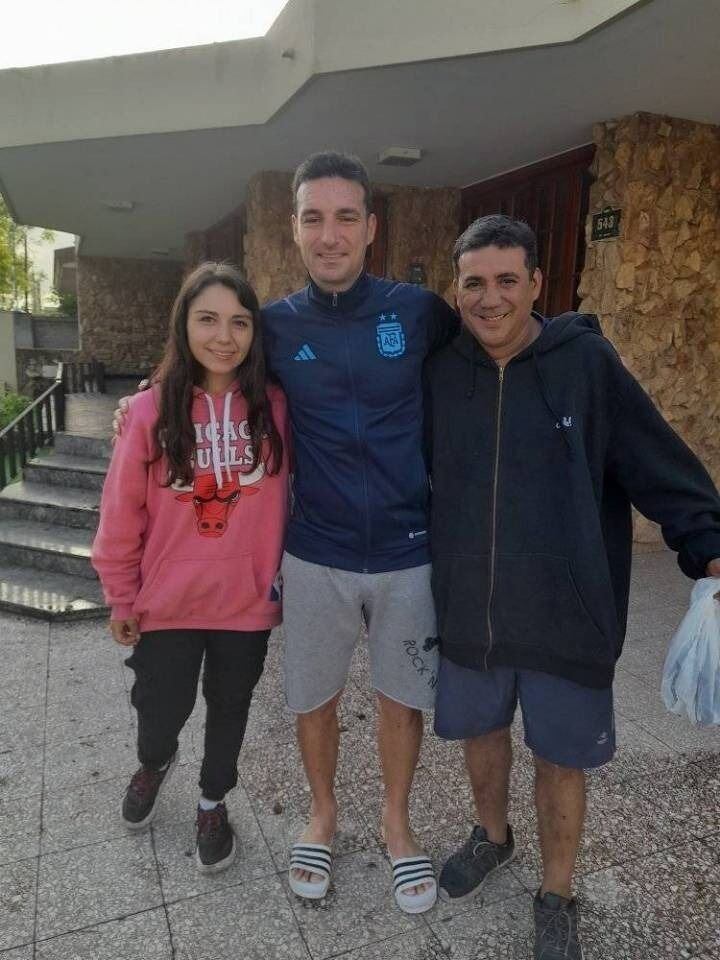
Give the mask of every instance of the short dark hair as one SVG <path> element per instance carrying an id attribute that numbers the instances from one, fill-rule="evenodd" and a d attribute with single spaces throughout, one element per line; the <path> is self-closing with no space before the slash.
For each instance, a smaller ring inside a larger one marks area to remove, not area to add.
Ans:
<path id="1" fill-rule="evenodd" d="M 302 183 L 322 178 L 335 177 L 359 183 L 363 187 L 365 205 L 367 213 L 371 213 L 372 203 L 372 190 L 367 170 L 359 158 L 353 155 L 332 151 L 324 151 L 310 155 L 296 169 L 292 183 L 293 208 L 296 208 L 298 190 Z"/>
<path id="2" fill-rule="evenodd" d="M 523 249 L 525 254 L 525 263 L 531 277 L 538 265 L 537 241 L 535 233 L 526 222 L 513 219 L 501 214 L 494 214 L 481 217 L 471 223 L 455 242 L 452 256 L 453 264 L 456 274 L 460 257 L 468 251 L 493 246 L 503 249 L 518 247 Z"/>

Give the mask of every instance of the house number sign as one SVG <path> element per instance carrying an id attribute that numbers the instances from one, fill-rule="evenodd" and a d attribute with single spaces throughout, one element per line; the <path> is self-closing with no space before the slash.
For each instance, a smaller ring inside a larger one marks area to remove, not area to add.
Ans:
<path id="1" fill-rule="evenodd" d="M 591 237 L 591 241 L 603 240 L 617 238 L 619 233 L 621 214 L 621 210 L 607 207 L 600 212 L 592 216 Z"/>

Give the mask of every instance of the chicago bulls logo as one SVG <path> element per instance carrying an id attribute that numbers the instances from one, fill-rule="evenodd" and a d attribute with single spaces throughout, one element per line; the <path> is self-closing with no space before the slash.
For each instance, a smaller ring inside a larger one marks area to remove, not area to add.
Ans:
<path id="1" fill-rule="evenodd" d="M 249 474 L 238 473 L 237 477 L 225 478 L 220 488 L 213 473 L 195 477 L 192 489 L 175 497 L 179 502 L 192 502 L 196 513 L 198 533 L 202 536 L 216 538 L 223 536 L 226 530 L 230 516 L 241 496 L 256 495 L 260 489 L 256 486 L 249 486 L 258 482 L 264 474 L 264 468 L 261 463 L 256 470 Z"/>

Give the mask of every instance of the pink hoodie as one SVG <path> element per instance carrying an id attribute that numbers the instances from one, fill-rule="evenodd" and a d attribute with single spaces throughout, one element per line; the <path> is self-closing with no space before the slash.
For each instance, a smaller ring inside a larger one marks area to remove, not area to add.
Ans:
<path id="1" fill-rule="evenodd" d="M 102 494 L 99 528 L 92 548 L 92 562 L 101 579 L 107 603 L 112 607 L 112 620 L 138 619 L 140 631 L 186 628 L 245 631 L 268 629 L 282 621 L 278 575 L 288 509 L 289 430 L 285 397 L 278 387 L 267 386 L 274 419 L 284 443 L 281 473 L 267 476 L 262 462 L 252 474 L 246 474 L 252 459 L 248 438 L 246 401 L 234 384 L 228 393 L 211 396 L 195 388 L 192 415 L 196 436 L 194 487 L 163 487 L 168 468 L 163 458 L 153 463 L 154 447 L 152 432 L 157 418 L 157 387 L 134 396 L 121 437 L 116 444 Z"/>

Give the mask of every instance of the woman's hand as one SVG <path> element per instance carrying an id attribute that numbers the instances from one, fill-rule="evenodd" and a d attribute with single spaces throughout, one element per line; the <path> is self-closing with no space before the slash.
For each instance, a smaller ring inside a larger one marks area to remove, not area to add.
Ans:
<path id="1" fill-rule="evenodd" d="M 124 620 L 110 620 L 110 628 L 112 635 L 114 641 L 123 646 L 133 646 L 137 644 L 140 638 L 137 621 L 134 619 L 128 619 Z"/>

